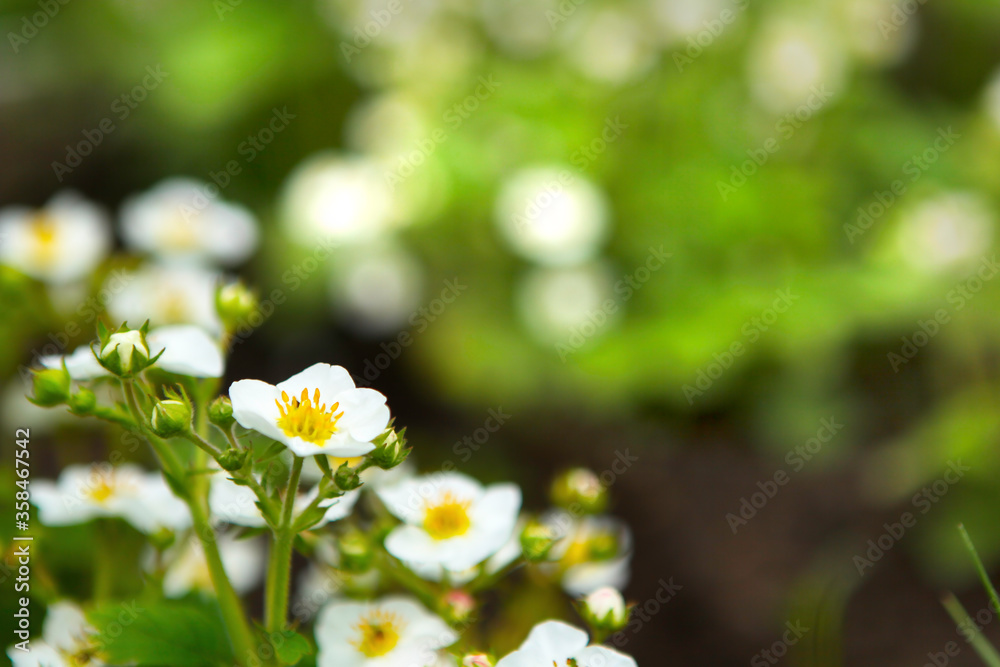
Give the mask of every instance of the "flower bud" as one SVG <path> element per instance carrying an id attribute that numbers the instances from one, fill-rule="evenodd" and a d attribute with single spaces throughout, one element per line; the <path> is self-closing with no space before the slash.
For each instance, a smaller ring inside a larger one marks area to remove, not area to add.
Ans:
<path id="1" fill-rule="evenodd" d="M 97 403 L 97 398 L 93 391 L 85 387 L 80 387 L 77 392 L 70 396 L 68 402 L 70 410 L 75 414 L 82 416 L 91 414 L 95 408 Z"/>
<path id="2" fill-rule="evenodd" d="M 377 446 L 370 454 L 373 462 L 381 469 L 388 470 L 397 466 L 406 460 L 410 449 L 405 447 L 405 429 L 397 434 L 394 428 L 390 428 L 372 442 Z"/>
<path id="3" fill-rule="evenodd" d="M 131 377 L 144 370 L 153 364 L 158 356 L 150 358 L 150 352 L 146 337 L 148 326 L 148 320 L 139 330 L 129 330 L 124 323 L 115 333 L 108 333 L 102 324 L 99 330 L 100 338 L 100 350 L 99 361 L 102 366 L 111 373 L 120 377 Z"/>
<path id="4" fill-rule="evenodd" d="M 581 513 L 590 514 L 596 514 L 605 510 L 608 502 L 608 494 L 606 488 L 594 472 L 585 468 L 574 468 L 559 475 L 553 482 L 551 490 L 551 497 L 554 504 L 577 515 Z"/>
<path id="5" fill-rule="evenodd" d="M 243 450 L 234 449 L 230 449 L 223 452 L 219 455 L 217 460 L 220 466 L 225 470 L 230 472 L 239 470 L 243 468 L 248 458 L 248 452 Z"/>
<path id="6" fill-rule="evenodd" d="M 151 419 L 151 430 L 159 437 L 167 438 L 187 432 L 191 428 L 192 411 L 191 406 L 184 400 L 168 399 L 157 402 L 153 407 Z"/>
<path id="7" fill-rule="evenodd" d="M 369 538 L 359 530 L 351 530 L 342 536 L 337 542 L 337 546 L 340 556 L 340 569 L 353 573 L 362 573 L 370 570 L 374 556 L 374 552 Z"/>
<path id="8" fill-rule="evenodd" d="M 34 370 L 32 403 L 42 407 L 53 407 L 67 402 L 70 397 L 70 376 L 64 367 Z"/>
<path id="9" fill-rule="evenodd" d="M 362 484 L 358 472 L 350 466 L 350 464 L 345 462 L 334 472 L 334 481 L 341 490 L 348 491 L 358 488 Z"/>
<path id="10" fill-rule="evenodd" d="M 208 412 L 208 416 L 211 423 L 223 429 L 228 429 L 233 425 L 234 421 L 232 405 L 230 399 L 225 396 L 219 396 L 209 405 Z"/>
<path id="11" fill-rule="evenodd" d="M 464 656 L 461 663 L 462 667 L 494 667 L 494 663 L 490 657 L 490 656 L 484 653 L 469 653 Z"/>
<path id="12" fill-rule="evenodd" d="M 228 331 L 232 331 L 248 319 L 258 306 L 258 299 L 255 293 L 240 282 L 236 281 L 223 285 L 217 289 L 215 296 L 216 309 L 220 319 Z"/>
<path id="13" fill-rule="evenodd" d="M 446 593 L 443 599 L 444 605 L 444 611 L 447 618 L 451 623 L 462 624 L 470 623 L 477 608 L 477 604 L 475 598 L 467 592 L 459 589 L 455 589 Z"/>
<path id="14" fill-rule="evenodd" d="M 591 627 L 604 633 L 611 633 L 619 631 L 626 626 L 628 619 L 628 610 L 625 602 L 620 592 L 612 587 L 602 587 L 584 597 L 580 605 L 580 610 L 583 617 Z"/>
<path id="15" fill-rule="evenodd" d="M 545 560 L 556 541 L 556 535 L 552 528 L 536 520 L 532 520 L 526 525 L 521 534 L 520 539 L 523 555 L 530 563 Z"/>

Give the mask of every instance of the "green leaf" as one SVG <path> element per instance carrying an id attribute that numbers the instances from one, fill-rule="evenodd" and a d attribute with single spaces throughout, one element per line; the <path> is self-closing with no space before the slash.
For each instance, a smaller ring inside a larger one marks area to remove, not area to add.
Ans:
<path id="1" fill-rule="evenodd" d="M 226 631 L 217 608 L 213 604 L 190 601 L 166 601 L 140 605 L 135 601 L 127 603 L 108 603 L 88 613 L 89 620 L 98 631 L 98 642 L 109 664 L 133 664 L 139 667 L 204 667 L 208 665 L 233 665 L 233 655 L 227 639 Z"/>
<path id="2" fill-rule="evenodd" d="M 295 665 L 305 656 L 312 654 L 313 650 L 307 639 L 297 632 L 290 630 L 284 630 L 280 632 L 280 638 L 274 639 L 272 634 L 272 643 L 274 646 L 277 657 L 286 665 Z"/>
<path id="3" fill-rule="evenodd" d="M 266 462 L 282 454 L 287 449 L 283 443 L 275 441 L 266 449 L 256 461 L 258 464 Z"/>

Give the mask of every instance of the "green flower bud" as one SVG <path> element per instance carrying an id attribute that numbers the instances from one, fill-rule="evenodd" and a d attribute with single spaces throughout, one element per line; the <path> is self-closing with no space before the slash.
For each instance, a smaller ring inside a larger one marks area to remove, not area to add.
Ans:
<path id="1" fill-rule="evenodd" d="M 374 551 L 370 540 L 365 534 L 358 530 L 354 529 L 343 535 L 337 542 L 337 547 L 340 554 L 340 568 L 350 573 L 361 573 L 366 572 L 371 568 L 374 557 Z"/>
<path id="2" fill-rule="evenodd" d="M 248 458 L 248 452 L 244 450 L 230 449 L 221 453 L 217 459 L 220 466 L 225 470 L 230 472 L 239 470 L 243 468 Z"/>
<path id="3" fill-rule="evenodd" d="M 602 587 L 585 596 L 579 604 L 579 608 L 581 615 L 591 628 L 602 634 L 610 634 L 624 629 L 628 621 L 629 611 L 620 592 L 612 587 Z"/>
<path id="4" fill-rule="evenodd" d="M 66 403 L 70 397 L 70 377 L 65 368 L 61 368 L 34 370 L 33 387 L 33 395 L 30 400 L 37 405 L 43 407 L 52 407 Z"/>
<path id="5" fill-rule="evenodd" d="M 228 331 L 233 331 L 242 323 L 246 321 L 258 307 L 258 299 L 255 293 L 239 281 L 219 286 L 215 295 L 215 304 L 218 315 Z"/>
<path id="6" fill-rule="evenodd" d="M 233 425 L 234 421 L 232 405 L 230 399 L 225 396 L 219 396 L 209 405 L 208 412 L 208 416 L 211 423 L 223 429 L 228 429 Z"/>
<path id="7" fill-rule="evenodd" d="M 334 481 L 341 490 L 348 491 L 358 488 L 362 484 L 358 472 L 350 466 L 350 464 L 345 462 L 334 472 Z"/>
<path id="8" fill-rule="evenodd" d="M 520 540 L 524 557 L 530 562 L 536 562 L 545 560 L 556 541 L 556 534 L 552 528 L 536 520 L 532 520 L 525 527 L 520 536 Z"/>
<path id="9" fill-rule="evenodd" d="M 369 455 L 374 463 L 381 469 L 388 470 L 400 465 L 408 456 L 410 449 L 405 447 L 405 428 L 398 433 L 392 428 L 390 428 L 373 441 L 376 447 Z"/>
<path id="10" fill-rule="evenodd" d="M 591 514 L 601 513 L 606 509 L 608 502 L 608 494 L 606 488 L 594 472 L 585 468 L 574 468 L 563 473 L 554 480 L 551 490 L 551 497 L 554 504 L 569 511 L 575 515 L 580 513 Z"/>
<path id="11" fill-rule="evenodd" d="M 150 367 L 160 355 L 151 358 L 146 336 L 148 325 L 148 320 L 139 330 L 129 330 L 124 323 L 115 333 L 110 333 L 102 324 L 99 328 L 100 344 L 99 362 L 107 370 L 117 376 L 126 378 L 131 377 Z"/>
<path id="12" fill-rule="evenodd" d="M 151 418 L 151 429 L 157 436 L 165 438 L 176 436 L 189 431 L 191 427 L 192 411 L 191 407 L 187 401 L 178 399 L 167 399 L 158 402 L 154 405 Z"/>
<path id="13" fill-rule="evenodd" d="M 68 402 L 70 409 L 74 414 L 82 416 L 91 414 L 97 405 L 97 398 L 93 391 L 85 387 L 80 387 L 77 392 L 71 395 Z"/>
<path id="14" fill-rule="evenodd" d="M 490 655 L 483 653 L 468 653 L 463 656 L 461 663 L 462 667 L 494 667 L 494 662 Z"/>
<path id="15" fill-rule="evenodd" d="M 449 622 L 456 624 L 467 624 L 472 621 L 477 609 L 477 603 L 474 597 L 469 593 L 460 589 L 453 589 L 445 594 L 443 598 L 444 615 Z"/>

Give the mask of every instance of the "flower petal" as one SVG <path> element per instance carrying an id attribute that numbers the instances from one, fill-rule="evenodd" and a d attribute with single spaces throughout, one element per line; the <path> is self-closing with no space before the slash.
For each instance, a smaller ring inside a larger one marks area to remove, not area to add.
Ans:
<path id="1" fill-rule="evenodd" d="M 280 397 L 280 390 L 272 385 L 256 380 L 239 380 L 230 386 L 229 395 L 232 403 L 234 419 L 243 427 L 254 430 L 264 435 L 287 444 L 289 439 L 277 425 L 277 420 L 280 414 L 276 402 Z"/>
<path id="2" fill-rule="evenodd" d="M 162 349 L 163 353 L 156 365 L 169 372 L 187 376 L 204 378 L 221 377 L 224 372 L 224 359 L 217 343 L 209 334 L 199 327 L 191 325 L 175 325 L 160 327 L 150 332 L 147 338 L 151 355 L 157 355 Z"/>

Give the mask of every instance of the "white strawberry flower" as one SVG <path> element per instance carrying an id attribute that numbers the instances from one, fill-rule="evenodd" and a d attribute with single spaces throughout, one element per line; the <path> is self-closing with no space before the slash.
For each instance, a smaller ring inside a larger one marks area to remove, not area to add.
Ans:
<path id="1" fill-rule="evenodd" d="M 209 569 L 200 540 L 196 536 L 192 536 L 166 555 L 170 562 L 163 577 L 163 589 L 166 596 L 172 598 L 182 597 L 193 590 L 212 594 L 214 590 Z M 239 594 L 244 594 L 254 589 L 263 578 L 265 561 L 262 542 L 258 539 L 239 539 L 228 533 L 218 537 L 217 542 L 224 569 L 235 591 Z"/>
<path id="2" fill-rule="evenodd" d="M 148 319 L 153 326 L 180 324 L 192 324 L 200 326 L 210 332 L 220 332 L 223 327 L 216 311 L 215 297 L 217 286 L 221 279 L 220 273 L 197 266 L 150 264 L 116 277 L 114 284 L 110 283 L 103 288 L 113 295 L 106 306 L 112 321 L 142 322 Z"/>
<path id="3" fill-rule="evenodd" d="M 601 646 L 590 646 L 587 633 L 560 621 L 549 620 L 536 625 L 520 648 L 498 661 L 496 667 L 536 667 L 552 665 L 559 667 L 637 667 L 636 661 L 631 657 L 614 650 Z"/>
<path id="4" fill-rule="evenodd" d="M 249 487 L 236 484 L 225 473 L 218 473 L 212 478 L 209 496 L 209 506 L 213 516 L 230 524 L 254 528 L 261 528 L 267 525 L 262 513 L 256 504 L 257 496 Z M 319 506 L 327 509 L 327 513 L 313 528 L 350 516 L 360 494 L 360 490 L 347 491 L 343 496 L 322 501 Z M 297 495 L 293 508 L 295 515 L 301 513 L 317 496 L 319 489 L 317 485 L 307 492 L 301 492 Z"/>
<path id="5" fill-rule="evenodd" d="M 338 601 L 326 605 L 319 613 L 315 629 L 318 652 L 317 667 L 411 667 L 431 664 L 436 660 L 437 650 L 450 645 L 458 640 L 458 635 L 444 621 L 410 598 L 399 596 L 392 596 L 371 602 Z"/>
<path id="6" fill-rule="evenodd" d="M 385 542 L 385 547 L 393 556 L 411 565 L 419 572 L 428 573 L 433 565 L 458 574 L 473 567 L 494 555 L 508 542 L 515 528 L 521 503 L 521 490 L 514 484 L 496 484 L 485 487 L 467 475 L 451 472 L 404 480 L 396 485 L 379 489 L 377 493 L 388 510 L 404 522 L 390 533 Z"/>
<path id="7" fill-rule="evenodd" d="M 258 239 L 257 222 L 251 213 L 243 207 L 224 202 L 206 194 L 207 184 L 187 179 L 176 178 L 164 181 L 147 192 L 131 198 L 124 203 L 121 215 L 122 234 L 127 245 L 165 260 L 196 261 L 207 260 L 225 265 L 238 264 L 250 256 L 256 247 Z"/>
<path id="8" fill-rule="evenodd" d="M 587 595 L 604 586 L 622 590 L 629 581 L 632 538 L 628 525 L 612 517 L 604 515 L 575 517 L 564 511 L 554 511 L 541 518 L 551 528 L 558 539 L 549 554 L 555 572 L 560 575 L 563 588 L 570 594 L 576 596 Z"/>
<path id="9" fill-rule="evenodd" d="M 39 480 L 32 483 L 31 501 L 38 507 L 40 523 L 49 526 L 60 526 L 80 524 L 100 517 L 116 517 L 124 519 L 142 532 L 151 533 L 161 528 L 177 531 L 190 527 L 191 518 L 186 505 L 171 492 L 159 472 L 148 473 L 134 464 L 124 464 L 116 467 L 108 465 L 71 465 L 63 469 L 57 482 Z"/>
<path id="10" fill-rule="evenodd" d="M 56 196 L 42 210 L 34 210 L 23 207 L 10 207 L 0 211 L 0 263 L 10 266 L 36 279 L 54 283 L 64 283 L 77 280 L 89 274 L 107 255 L 112 245 L 111 230 L 104 214 L 99 208 L 73 193 L 63 193 Z"/>
<path id="11" fill-rule="evenodd" d="M 157 360 L 154 366 L 172 373 L 194 377 L 221 377 L 224 372 L 224 359 L 218 343 L 204 330 L 194 325 L 171 325 L 157 328 L 149 332 L 146 337 L 149 355 L 154 357 L 162 351 L 162 355 Z M 41 357 L 40 364 L 47 368 L 60 368 L 64 361 L 71 378 L 76 381 L 84 381 L 108 375 L 107 371 L 99 364 L 92 349 L 85 345 L 78 348 L 67 356 L 49 355 Z"/>
<path id="12" fill-rule="evenodd" d="M 72 667 L 83 665 L 90 667 L 102 667 L 106 664 L 95 650 L 92 637 L 98 633 L 87 621 L 81 609 L 72 602 L 63 601 L 52 604 L 48 607 L 42 630 L 41 639 L 33 639 L 27 652 L 12 646 L 7 649 L 7 654 L 11 661 L 13 667 Z"/>
<path id="13" fill-rule="evenodd" d="M 295 454 L 303 457 L 327 454 L 340 457 L 354 457 L 366 454 L 375 448 L 371 441 L 385 430 L 390 415 L 385 396 L 375 390 L 356 387 L 349 373 L 342 367 L 319 362 L 275 386 L 256 380 L 240 380 L 231 385 L 229 393 L 233 408 L 233 416 L 241 425 L 284 444 Z"/>

